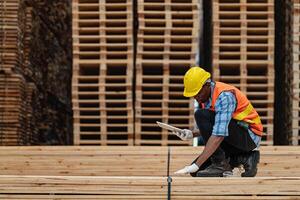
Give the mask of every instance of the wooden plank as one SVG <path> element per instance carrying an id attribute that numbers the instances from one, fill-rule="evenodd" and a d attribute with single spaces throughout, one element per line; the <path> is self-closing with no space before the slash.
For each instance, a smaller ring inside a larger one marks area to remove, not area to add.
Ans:
<path id="1" fill-rule="evenodd" d="M 61 175 L 76 176 L 80 175 L 89 176 L 166 176 L 167 170 L 167 163 L 168 147 L 124 146 L 125 147 L 103 146 L 88 146 L 82 147 L 78 146 L 36 147 L 25 147 L 0 147 L 0 158 L 2 161 L 0 164 L 0 174 L 5 175 Z M 264 147 L 261 147 L 261 157 L 257 176 L 262 177 L 266 176 L 269 177 L 300 177 L 300 164 L 299 160 L 300 154 L 300 149 L 296 146 L 278 146 Z M 170 175 L 175 176 L 173 172 L 192 162 L 202 151 L 204 147 L 170 147 L 171 160 L 170 165 Z M 146 140 L 144 144 L 160 144 L 161 141 Z M 187 144 L 182 141 L 178 141 L 177 145 Z M 168 144 L 176 144 L 176 142 L 170 140 Z"/>
<path id="2" fill-rule="evenodd" d="M 105 176 L 101 177 L 97 176 L 93 177 L 76 176 L 78 177 L 71 176 L 67 177 L 63 176 L 6 176 L 2 175 L 0 181 L 0 194 L 3 196 L 23 194 L 33 196 L 32 192 L 37 195 L 50 195 L 54 197 L 57 195 L 72 195 L 73 197 L 76 195 L 113 195 L 121 197 L 131 195 L 131 196 L 142 195 L 148 197 L 154 196 L 154 198 L 160 197 L 163 198 L 167 195 L 167 177 L 117 177 Z M 177 197 L 202 198 L 212 198 L 211 196 L 218 198 L 235 196 L 235 198 L 241 196 L 241 199 L 250 199 L 254 196 L 267 197 L 267 199 L 275 197 L 275 199 L 279 197 L 283 199 L 293 197 L 298 197 L 300 193 L 299 187 L 300 177 L 288 178 L 280 177 L 272 178 L 268 177 L 252 178 L 192 178 L 174 177 L 172 183 L 171 197 Z"/>
<path id="3" fill-rule="evenodd" d="M 26 195 L 24 194 L 20 195 L 14 194 L 10 194 L 8 195 L 0 195 L 0 198 L 19 200 L 20 199 L 51 199 L 56 198 L 61 200 L 72 199 L 120 199 L 124 200 L 137 199 L 162 199 L 162 197 L 158 195 L 159 196 L 153 195 L 100 195 L 55 195 L 51 194 L 47 195 Z M 292 195 L 290 196 L 255 196 L 257 195 L 249 196 L 216 196 L 210 195 L 208 196 L 201 196 L 201 199 L 206 200 L 217 200 L 215 199 L 222 200 L 228 199 L 233 200 L 238 200 L 243 199 L 241 200 L 259 199 L 270 200 L 268 199 L 275 200 L 290 199 L 294 199 L 298 198 Z M 197 200 L 200 198 L 196 196 L 183 196 L 177 195 L 179 196 L 172 196 L 172 199 L 179 200 L 183 199 L 192 200 Z"/>

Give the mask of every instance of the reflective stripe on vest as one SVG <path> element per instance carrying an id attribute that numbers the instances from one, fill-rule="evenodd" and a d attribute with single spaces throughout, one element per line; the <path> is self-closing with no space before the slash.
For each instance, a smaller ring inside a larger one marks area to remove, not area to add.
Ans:
<path id="1" fill-rule="evenodd" d="M 258 116 L 255 118 L 251 120 L 248 119 L 244 120 L 253 110 L 254 108 L 250 102 L 247 107 L 246 106 L 245 110 L 236 115 L 236 116 L 233 118 L 241 121 L 243 120 L 251 124 L 260 124 L 261 122 L 260 117 Z"/>
<path id="2" fill-rule="evenodd" d="M 236 109 L 233 114 L 233 119 L 234 119 L 248 123 L 251 130 L 257 135 L 262 136 L 263 127 L 259 116 L 255 109 L 253 107 L 249 100 L 247 98 L 240 90 L 233 86 L 220 82 L 215 82 L 215 87 L 212 96 L 212 101 L 210 110 L 215 110 L 215 105 L 216 101 L 220 94 L 224 91 L 229 91 L 233 93 L 237 100 L 237 104 Z"/>

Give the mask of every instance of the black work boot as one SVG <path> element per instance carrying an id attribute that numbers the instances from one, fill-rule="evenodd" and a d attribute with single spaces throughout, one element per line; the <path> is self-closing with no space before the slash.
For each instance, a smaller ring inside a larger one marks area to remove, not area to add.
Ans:
<path id="1" fill-rule="evenodd" d="M 211 165 L 209 165 L 206 169 L 198 171 L 196 174 L 197 177 L 223 177 L 223 173 L 225 172 L 232 171 L 232 169 L 227 159 L 220 161 L 214 160 L 212 157 L 211 161 Z"/>
<path id="2" fill-rule="evenodd" d="M 259 163 L 260 157 L 260 152 L 258 151 L 251 151 L 251 152 L 243 154 L 231 156 L 230 159 L 230 166 L 231 164 L 232 168 L 240 166 L 238 165 L 243 165 L 245 170 L 245 172 L 240 175 L 243 177 L 254 177 L 257 173 L 257 164 Z"/>
<path id="3" fill-rule="evenodd" d="M 200 167 L 198 171 L 193 173 L 191 173 L 189 174 L 193 177 L 196 177 L 197 172 L 205 169 L 209 166 L 211 165 L 211 160 L 209 159 L 207 159 Z M 191 164 L 195 163 L 197 161 L 198 157 L 191 163 Z"/>

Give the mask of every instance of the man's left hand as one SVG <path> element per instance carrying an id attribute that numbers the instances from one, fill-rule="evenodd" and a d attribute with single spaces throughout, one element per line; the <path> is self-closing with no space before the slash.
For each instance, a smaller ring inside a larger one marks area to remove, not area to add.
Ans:
<path id="1" fill-rule="evenodd" d="M 176 174 L 185 174 L 197 172 L 199 170 L 199 166 L 197 164 L 193 163 L 192 165 L 187 166 L 182 169 L 179 170 L 174 173 Z"/>

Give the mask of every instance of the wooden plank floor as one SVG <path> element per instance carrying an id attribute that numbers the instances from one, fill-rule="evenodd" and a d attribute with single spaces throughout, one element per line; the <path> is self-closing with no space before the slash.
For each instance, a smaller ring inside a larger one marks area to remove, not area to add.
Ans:
<path id="1" fill-rule="evenodd" d="M 258 176 L 253 178 L 232 177 L 228 178 L 195 178 L 188 176 L 174 176 L 174 171 L 188 164 L 202 151 L 204 147 L 161 147 L 127 146 L 120 147 L 112 146 L 91 146 L 87 147 L 77 146 L 19 146 L 15 147 L 0 147 L 0 199 L 129 199 L 167 199 L 168 185 L 166 174 L 168 149 L 170 151 L 171 159 L 170 168 L 172 179 L 171 186 L 171 199 L 276 199 L 300 199 L 300 146 L 266 146 L 261 148 L 261 161 Z"/>
<path id="2" fill-rule="evenodd" d="M 128 199 L 132 197 L 140 197 L 143 199 L 165 199 L 167 196 L 167 177 L 133 177 L 103 176 L 88 177 L 83 176 L 9 176 L 2 175 L 0 178 L 0 196 L 7 199 L 16 198 L 20 195 L 26 195 L 33 200 L 36 194 L 39 197 L 56 198 L 56 195 L 66 199 L 73 197 L 77 199 L 81 196 L 87 199 L 91 197 L 101 199 L 114 197 L 114 199 Z M 203 178 L 181 177 L 174 177 L 172 183 L 171 197 L 175 199 L 197 199 L 232 199 L 230 197 L 237 199 L 251 199 L 254 197 L 260 197 L 268 199 L 278 199 L 279 196 L 282 199 L 295 199 L 300 198 L 300 177 L 289 178 L 283 177 L 230 178 Z"/>
<path id="3" fill-rule="evenodd" d="M 58 200 L 56 199 L 63 200 L 78 199 L 82 200 L 91 199 L 119 199 L 126 200 L 139 199 L 137 200 L 144 199 L 148 199 L 146 200 L 153 199 L 167 199 L 166 195 L 162 197 L 163 196 L 150 195 L 152 196 L 140 195 L 120 195 L 122 196 L 116 195 L 71 195 L 54 195 L 50 194 L 44 195 L 32 195 L 20 194 L 22 195 L 15 194 L 1 195 L 0 193 L 0 198 L 13 200 L 28 199 L 53 199 Z M 300 199 L 296 196 L 258 196 L 254 195 L 248 196 L 212 196 L 214 195 L 206 196 L 200 196 L 202 197 L 196 196 L 174 196 L 175 195 L 171 196 L 171 200 L 199 200 L 200 197 L 201 199 L 202 200 L 251 200 L 256 199 L 263 200 L 278 200 L 287 199 L 291 200 Z"/>
<path id="4" fill-rule="evenodd" d="M 52 175 L 56 176 L 60 175 L 79 176 L 166 176 L 167 172 L 167 163 L 168 147 L 126 146 L 121 147 L 115 146 L 90 146 L 86 147 L 76 146 L 49 146 L 45 147 L 37 146 L 22 146 L 18 147 L 0 147 L 0 175 Z M 300 146 L 265 146 L 261 148 L 261 158 L 257 176 L 262 177 L 300 177 Z M 192 162 L 202 151 L 204 147 L 170 147 L 170 173 L 173 177 L 175 171 Z"/>

